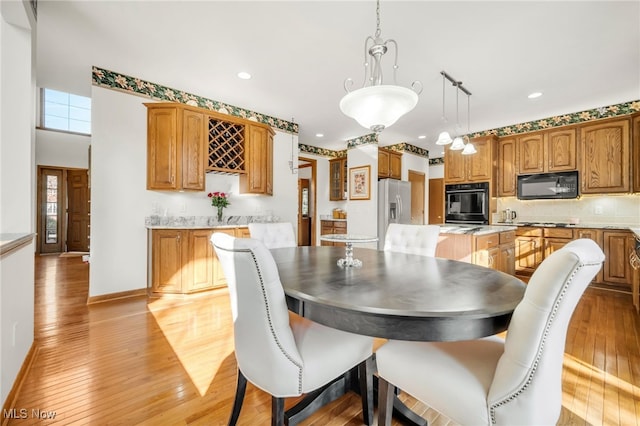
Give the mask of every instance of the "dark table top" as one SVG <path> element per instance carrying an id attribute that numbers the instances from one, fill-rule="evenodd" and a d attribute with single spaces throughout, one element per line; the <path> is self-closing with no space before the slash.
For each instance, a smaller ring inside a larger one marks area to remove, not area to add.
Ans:
<path id="1" fill-rule="evenodd" d="M 354 247 L 354 256 L 364 262 L 360 268 L 343 268 L 336 265 L 337 260 L 344 256 L 344 247 L 315 246 L 311 247 L 284 248 L 271 250 L 277 265 L 290 309 L 315 321 L 335 328 L 376 337 L 406 340 L 443 341 L 473 339 L 498 333 L 506 329 L 512 313 L 524 294 L 525 284 L 517 278 L 501 272 L 468 263 L 438 258 L 381 251 Z"/>

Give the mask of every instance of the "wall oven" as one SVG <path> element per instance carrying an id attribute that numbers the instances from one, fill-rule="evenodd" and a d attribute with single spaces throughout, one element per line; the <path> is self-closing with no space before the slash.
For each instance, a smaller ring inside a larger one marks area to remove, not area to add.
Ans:
<path id="1" fill-rule="evenodd" d="M 445 186 L 445 223 L 472 224 L 489 224 L 489 182 L 483 182 L 481 183 L 456 184 Z"/>

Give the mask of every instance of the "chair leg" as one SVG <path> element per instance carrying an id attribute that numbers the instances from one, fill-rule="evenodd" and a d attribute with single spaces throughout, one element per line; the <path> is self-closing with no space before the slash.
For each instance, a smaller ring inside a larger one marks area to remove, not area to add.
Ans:
<path id="1" fill-rule="evenodd" d="M 275 397 L 272 396 L 272 405 L 271 426 L 285 426 L 285 417 L 284 402 L 285 398 Z"/>
<path id="2" fill-rule="evenodd" d="M 368 426 L 373 425 L 374 399 L 373 394 L 373 383 L 374 361 L 372 356 L 359 364 L 358 369 L 359 382 L 362 405 L 362 411 L 364 424 Z"/>
<path id="3" fill-rule="evenodd" d="M 378 383 L 378 426 L 387 426 L 391 425 L 391 421 L 393 410 L 393 405 L 396 387 L 379 376 Z"/>
<path id="4" fill-rule="evenodd" d="M 247 380 L 239 368 L 237 371 L 237 384 L 235 397 L 233 406 L 231 416 L 229 420 L 229 426 L 235 426 L 237 422 L 242 406 L 244 397 L 246 392 Z"/>

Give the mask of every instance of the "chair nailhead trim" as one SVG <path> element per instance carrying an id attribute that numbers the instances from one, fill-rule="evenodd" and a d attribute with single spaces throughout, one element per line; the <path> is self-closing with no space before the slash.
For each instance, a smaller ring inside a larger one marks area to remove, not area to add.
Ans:
<path id="1" fill-rule="evenodd" d="M 564 297 L 569 286 L 578 272 L 583 266 L 587 266 L 601 264 L 600 263 L 593 263 L 584 263 L 580 264 L 574 269 L 559 295 L 553 307 L 552 312 L 546 323 L 545 329 L 541 343 L 538 349 L 532 370 L 527 377 L 525 382 L 521 387 L 505 398 L 495 403 L 490 406 L 491 420 L 491 424 L 496 424 L 496 417 L 495 409 L 512 401 L 515 399 L 526 390 L 532 381 L 537 369 L 549 332 L 549 330 L 554 320 L 560 304 Z"/>

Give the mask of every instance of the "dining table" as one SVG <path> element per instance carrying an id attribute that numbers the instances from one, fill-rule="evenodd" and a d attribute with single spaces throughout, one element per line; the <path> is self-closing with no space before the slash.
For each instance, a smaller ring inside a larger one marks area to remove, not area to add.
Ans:
<path id="1" fill-rule="evenodd" d="M 271 249 L 272 254 L 277 266 L 289 310 L 299 315 L 326 326 L 354 333 L 385 339 L 420 341 L 454 341 L 476 339 L 496 334 L 506 330 L 513 312 L 523 296 L 526 286 L 520 279 L 502 272 L 474 264 L 448 259 L 357 247 L 353 247 L 353 255 L 363 262 L 361 267 L 338 266 L 338 261 L 345 253 L 343 247 L 317 246 Z M 396 398 L 393 411 L 411 423 L 424 424 L 421 419 L 413 414 Z"/>

